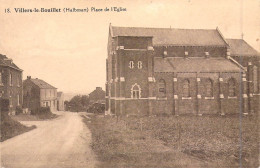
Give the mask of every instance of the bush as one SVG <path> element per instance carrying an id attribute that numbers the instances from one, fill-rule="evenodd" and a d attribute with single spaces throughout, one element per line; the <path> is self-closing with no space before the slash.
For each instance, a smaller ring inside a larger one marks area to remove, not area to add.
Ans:
<path id="1" fill-rule="evenodd" d="M 105 104 L 99 103 L 95 103 L 93 104 L 88 108 L 88 112 L 92 113 L 101 114 L 105 112 Z"/>
<path id="2" fill-rule="evenodd" d="M 31 111 L 31 114 L 34 115 L 41 115 L 51 113 L 50 107 L 41 107 L 39 108 L 38 108 L 34 110 Z"/>
<path id="3" fill-rule="evenodd" d="M 21 106 L 17 106 L 15 112 L 16 115 L 18 115 L 24 112 L 23 111 L 23 110 Z"/>
<path id="4" fill-rule="evenodd" d="M 0 98 L 0 105 L 1 111 L 0 109 L 1 113 L 7 112 L 5 113 L 8 113 L 9 109 L 9 99 L 4 99 Z"/>
<path id="5" fill-rule="evenodd" d="M 40 119 L 52 119 L 57 117 L 57 115 L 52 113 L 50 109 L 50 107 L 41 107 L 35 110 L 33 110 L 32 109 L 31 114 L 34 115 Z"/>

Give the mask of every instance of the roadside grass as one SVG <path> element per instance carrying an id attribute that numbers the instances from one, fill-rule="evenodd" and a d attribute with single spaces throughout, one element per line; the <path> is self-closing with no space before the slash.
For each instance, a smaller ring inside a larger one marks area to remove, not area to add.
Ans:
<path id="1" fill-rule="evenodd" d="M 38 114 L 32 115 L 26 114 L 22 114 L 10 116 L 13 119 L 17 121 L 37 121 L 49 119 L 53 119 L 58 117 L 58 115 L 51 113 L 47 113 L 43 114 Z"/>
<path id="2" fill-rule="evenodd" d="M 99 167 L 190 167 L 238 167 L 241 165 L 244 167 L 257 167 L 259 155 L 258 117 L 254 116 L 247 116 L 240 119 L 237 114 L 232 116 L 226 116 L 222 117 L 218 116 L 170 116 L 138 117 L 125 117 L 119 118 L 113 117 L 91 116 L 91 119 L 84 118 L 84 122 L 88 125 L 92 133 L 92 148 L 96 153 L 100 161 Z"/>
<path id="3" fill-rule="evenodd" d="M 8 139 L 21 134 L 25 132 L 27 132 L 37 127 L 35 126 L 28 127 L 23 125 L 17 121 L 12 119 L 8 114 L 1 113 L 1 120 L 0 127 L 1 131 L 0 136 L 0 142 L 2 142 Z"/>

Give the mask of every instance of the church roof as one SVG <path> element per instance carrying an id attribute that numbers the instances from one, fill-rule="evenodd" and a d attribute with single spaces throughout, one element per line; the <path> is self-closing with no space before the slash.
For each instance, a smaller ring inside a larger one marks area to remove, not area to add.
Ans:
<path id="1" fill-rule="evenodd" d="M 198 57 L 194 58 L 190 57 L 189 58 L 175 57 L 169 57 L 165 58 L 159 57 L 155 57 L 154 60 L 154 72 L 240 72 L 241 70 L 239 67 L 227 59 L 222 57 L 214 58 L 210 58 Z"/>
<path id="2" fill-rule="evenodd" d="M 153 45 L 158 46 L 168 45 L 185 46 L 226 46 L 227 44 L 218 30 L 219 29 L 187 29 L 165 28 L 152 28 L 130 27 L 119 27 L 111 26 L 111 34 L 113 37 L 122 36 L 146 37 L 153 37 Z"/>
<path id="3" fill-rule="evenodd" d="M 31 81 L 40 88 L 43 89 L 58 89 L 56 88 L 55 87 L 40 79 L 36 78 L 34 79 L 26 79 Z"/>
<path id="4" fill-rule="evenodd" d="M 257 56 L 257 55 L 259 56 L 260 54 L 252 47 L 245 41 L 242 39 L 226 39 L 226 40 L 230 47 L 230 52 L 231 56 Z"/>

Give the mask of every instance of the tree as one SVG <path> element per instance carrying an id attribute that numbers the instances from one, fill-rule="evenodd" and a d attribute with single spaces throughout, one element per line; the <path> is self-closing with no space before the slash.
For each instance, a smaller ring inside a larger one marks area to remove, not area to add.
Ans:
<path id="1" fill-rule="evenodd" d="M 81 111 L 83 110 L 83 106 L 81 100 L 81 96 L 80 95 L 76 95 L 78 96 L 74 96 L 69 102 L 69 105 L 70 109 L 68 110 L 73 111 L 78 111 L 76 112 Z"/>
<path id="2" fill-rule="evenodd" d="M 87 95 L 83 95 L 81 98 L 81 103 L 84 108 L 88 106 L 89 104 L 89 97 Z"/>
<path id="3" fill-rule="evenodd" d="M 89 97 L 86 95 L 81 95 L 83 96 L 78 95 L 76 96 L 75 96 L 69 101 L 65 102 L 65 103 L 67 110 L 72 111 L 86 111 L 86 110 L 89 105 Z"/>

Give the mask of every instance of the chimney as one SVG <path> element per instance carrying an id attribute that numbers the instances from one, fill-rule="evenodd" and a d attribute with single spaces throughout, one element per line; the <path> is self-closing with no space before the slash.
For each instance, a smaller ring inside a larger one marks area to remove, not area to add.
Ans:
<path id="1" fill-rule="evenodd" d="M 27 76 L 27 79 L 31 79 L 31 76 Z"/>
<path id="2" fill-rule="evenodd" d="M 9 58 L 5 58 L 5 60 L 8 64 L 12 64 L 13 62 L 13 60 Z"/>

